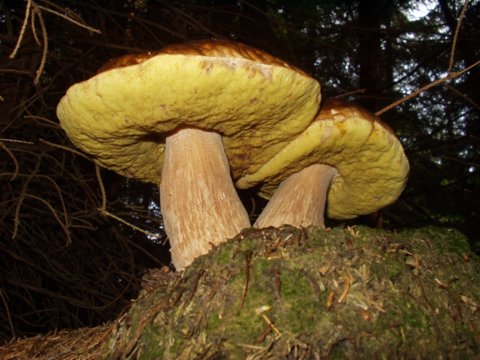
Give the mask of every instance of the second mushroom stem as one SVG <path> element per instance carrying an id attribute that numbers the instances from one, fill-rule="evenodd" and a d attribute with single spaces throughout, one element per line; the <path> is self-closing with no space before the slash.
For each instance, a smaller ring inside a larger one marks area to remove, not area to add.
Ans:
<path id="1" fill-rule="evenodd" d="M 180 130 L 166 139 L 165 161 L 162 171 L 162 180 L 160 185 L 161 207 L 165 230 L 170 240 L 172 261 L 177 270 L 181 270 L 190 264 L 196 257 L 208 253 L 212 247 L 217 245 L 236 235 L 243 229 L 251 226 L 248 215 L 236 192 L 231 178 L 229 165 L 223 146 L 221 136 L 217 133 L 188 128 Z"/>
<path id="2" fill-rule="evenodd" d="M 322 164 L 315 164 L 303 169 L 297 173 L 291 175 L 281 183 L 256 221 L 255 226 L 259 228 L 271 226 L 277 227 L 286 224 L 298 227 L 304 227 L 312 225 L 324 226 L 324 213 L 326 200 L 329 187 L 332 179 L 336 173 L 336 169 L 330 166 Z"/>

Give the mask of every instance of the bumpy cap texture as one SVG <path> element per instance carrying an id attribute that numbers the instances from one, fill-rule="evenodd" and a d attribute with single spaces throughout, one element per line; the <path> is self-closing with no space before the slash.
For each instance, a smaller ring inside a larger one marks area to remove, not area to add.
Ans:
<path id="1" fill-rule="evenodd" d="M 254 173 L 244 176 L 237 181 L 237 186 L 241 188 L 260 186 L 260 195 L 268 199 L 284 179 L 308 166 L 318 163 L 330 165 L 338 172 L 332 181 L 327 198 L 327 216 L 331 218 L 345 219 L 371 213 L 394 202 L 398 198 L 405 186 L 409 170 L 409 164 L 401 144 L 391 129 L 376 116 L 357 106 L 334 100 L 325 102 L 316 118 L 309 127 Z"/>
<path id="2" fill-rule="evenodd" d="M 75 145 L 91 155 L 97 163 L 126 176 L 157 183 L 161 182 L 161 175 L 166 137 L 176 130 L 188 127 L 214 131 L 221 134 L 233 177 L 238 178 L 256 171 L 310 124 L 318 111 L 320 100 L 320 86 L 317 81 L 294 67 L 264 52 L 242 44 L 225 41 L 207 40 L 178 45 L 172 45 L 154 53 L 122 57 L 106 64 L 98 74 L 69 88 L 57 107 L 57 115 L 64 130 Z"/>

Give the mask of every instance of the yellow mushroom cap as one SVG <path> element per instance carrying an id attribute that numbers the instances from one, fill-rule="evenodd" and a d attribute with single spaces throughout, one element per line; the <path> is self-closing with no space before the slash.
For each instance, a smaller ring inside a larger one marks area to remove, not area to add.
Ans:
<path id="1" fill-rule="evenodd" d="M 340 219 L 352 218 L 359 215 L 371 213 L 394 202 L 398 198 L 405 186 L 409 170 L 409 164 L 400 142 L 394 134 L 379 118 L 355 105 L 348 105 L 337 100 L 327 101 L 312 124 L 253 174 L 244 176 L 237 181 L 237 186 L 241 188 L 249 188 L 260 184 L 260 195 L 268 199 L 282 181 L 289 176 L 313 164 L 321 163 L 334 167 L 337 171 L 328 192 L 326 213 L 328 217 Z"/>
<path id="2" fill-rule="evenodd" d="M 320 86 L 317 81 L 294 67 L 266 53 L 242 44 L 224 41 L 207 40 L 181 45 L 173 45 L 155 53 L 123 57 L 109 63 L 95 76 L 69 88 L 57 107 L 57 115 L 64 130 L 75 145 L 93 156 L 96 162 L 123 175 L 157 183 L 160 183 L 166 137 L 177 129 L 191 127 L 214 131 L 221 134 L 233 177 L 237 178 L 254 172 L 308 126 L 318 111 L 320 99 Z"/>

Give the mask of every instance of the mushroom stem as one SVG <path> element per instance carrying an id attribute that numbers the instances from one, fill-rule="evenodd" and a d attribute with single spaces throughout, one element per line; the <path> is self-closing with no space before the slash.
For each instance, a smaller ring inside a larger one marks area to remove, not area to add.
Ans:
<path id="1" fill-rule="evenodd" d="M 281 183 L 255 223 L 255 227 L 261 228 L 271 226 L 277 227 L 286 224 L 298 227 L 304 227 L 312 225 L 324 226 L 324 212 L 327 195 L 328 190 L 332 179 L 337 172 L 335 168 L 322 164 L 315 164 L 305 168 L 299 172 L 291 175 Z"/>
<path id="2" fill-rule="evenodd" d="M 187 266 L 196 258 L 209 252 L 211 248 L 238 234 L 241 230 L 250 226 L 248 215 L 235 190 L 230 174 L 230 169 L 221 138 L 219 134 L 196 129 L 181 129 L 166 139 L 165 159 L 162 171 L 162 180 L 160 185 L 161 207 L 165 231 L 169 239 L 171 247 L 172 262 L 177 270 L 181 270 Z"/>

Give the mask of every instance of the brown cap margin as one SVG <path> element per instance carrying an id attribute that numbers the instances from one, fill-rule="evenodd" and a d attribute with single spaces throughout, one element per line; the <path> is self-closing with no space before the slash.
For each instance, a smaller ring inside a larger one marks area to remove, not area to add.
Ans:
<path id="1" fill-rule="evenodd" d="M 206 39 L 208 40 L 201 40 L 169 45 L 157 51 L 151 51 L 140 54 L 134 54 L 126 55 L 110 60 L 99 69 L 97 73 L 99 73 L 113 69 L 138 64 L 143 62 L 159 54 L 178 54 L 223 57 L 236 58 L 241 58 L 257 62 L 262 64 L 282 66 L 294 70 L 303 75 L 308 76 L 304 71 L 282 60 L 263 51 L 244 44 L 227 40 Z"/>

